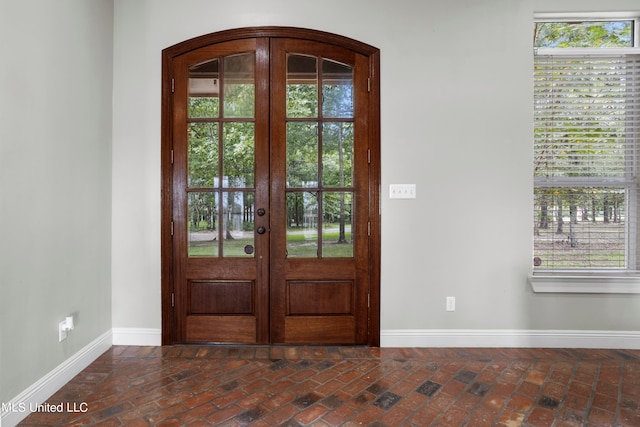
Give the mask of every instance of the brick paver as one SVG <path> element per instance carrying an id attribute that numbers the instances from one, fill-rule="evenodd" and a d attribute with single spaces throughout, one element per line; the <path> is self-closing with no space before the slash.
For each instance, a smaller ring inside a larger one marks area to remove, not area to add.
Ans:
<path id="1" fill-rule="evenodd" d="M 274 426 L 424 426 L 435 425 L 480 427 L 485 426 L 640 426 L 640 351 L 621 350 L 521 349 L 438 349 L 288 346 L 219 346 L 148 347 L 114 346 L 51 397 L 48 408 L 61 404 L 78 410 L 32 412 L 20 426 L 121 426 L 180 426 L 185 425 Z"/>

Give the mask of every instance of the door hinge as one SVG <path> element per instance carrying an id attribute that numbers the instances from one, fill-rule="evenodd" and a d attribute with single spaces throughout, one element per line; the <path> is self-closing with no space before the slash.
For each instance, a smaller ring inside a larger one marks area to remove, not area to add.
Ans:
<path id="1" fill-rule="evenodd" d="M 171 149 L 171 156 L 170 154 L 171 159 L 171 163 L 173 166 L 174 162 L 174 151 L 175 150 Z"/>
<path id="2" fill-rule="evenodd" d="M 371 90 L 371 80 L 372 79 L 368 78 L 367 83 L 367 91 L 370 92 Z"/>
<path id="3" fill-rule="evenodd" d="M 171 93 L 174 93 L 175 89 L 175 81 L 173 77 L 171 80 Z"/>
<path id="4" fill-rule="evenodd" d="M 370 308 L 370 294 L 368 294 L 367 297 L 367 307 Z"/>
<path id="5" fill-rule="evenodd" d="M 175 296 L 173 292 L 172 291 L 171 298 L 171 307 L 174 307 L 175 305 Z"/>
<path id="6" fill-rule="evenodd" d="M 367 151 L 368 164 L 372 163 L 371 162 L 371 152 L 369 148 Z"/>
<path id="7" fill-rule="evenodd" d="M 175 235 L 174 234 L 174 223 L 172 220 L 170 224 L 170 228 L 171 236 Z"/>
<path id="8" fill-rule="evenodd" d="M 371 229 L 371 225 L 370 221 L 368 221 L 367 228 L 367 235 L 370 236 Z"/>

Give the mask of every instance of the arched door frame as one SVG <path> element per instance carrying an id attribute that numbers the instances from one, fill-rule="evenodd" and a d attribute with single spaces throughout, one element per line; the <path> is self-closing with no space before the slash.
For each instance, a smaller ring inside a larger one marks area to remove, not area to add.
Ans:
<path id="1" fill-rule="evenodd" d="M 380 54 L 378 49 L 367 44 L 342 36 L 322 31 L 290 27 L 251 27 L 227 30 L 196 37 L 171 46 L 162 51 L 162 113 L 161 156 L 162 177 L 161 200 L 161 293 L 162 319 L 162 344 L 174 343 L 173 277 L 174 267 L 172 246 L 173 224 L 172 218 L 173 198 L 172 164 L 173 160 L 172 97 L 173 84 L 172 77 L 173 61 L 178 56 L 199 48 L 227 41 L 261 37 L 302 39 L 330 44 L 349 49 L 368 57 L 369 61 L 369 105 L 367 118 L 369 133 L 369 252 L 370 256 L 369 271 L 370 282 L 369 291 L 368 346 L 380 346 L 380 261 L 381 257 L 380 240 L 380 172 L 380 81 L 379 76 Z"/>

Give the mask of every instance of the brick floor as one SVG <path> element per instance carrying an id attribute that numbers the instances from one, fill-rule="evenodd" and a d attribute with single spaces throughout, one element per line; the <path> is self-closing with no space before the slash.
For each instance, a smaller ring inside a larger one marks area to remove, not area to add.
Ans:
<path id="1" fill-rule="evenodd" d="M 64 412 L 35 412 L 26 418 L 20 426 L 285 426 L 437 426 L 589 426 L 640 426 L 640 351 L 615 350 L 529 349 L 449 349 L 338 347 L 243 346 L 177 346 L 155 347 L 114 346 L 51 397 L 49 405 L 64 404 Z"/>

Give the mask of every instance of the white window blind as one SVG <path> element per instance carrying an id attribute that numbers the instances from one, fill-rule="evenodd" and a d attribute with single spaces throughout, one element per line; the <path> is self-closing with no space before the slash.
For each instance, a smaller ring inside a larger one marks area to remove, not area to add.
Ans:
<path id="1" fill-rule="evenodd" d="M 582 269 L 597 270 L 636 270 L 636 253 L 638 197 L 637 193 L 638 147 L 640 132 L 640 55 L 634 54 L 556 54 L 535 56 L 534 67 L 534 270 Z"/>

